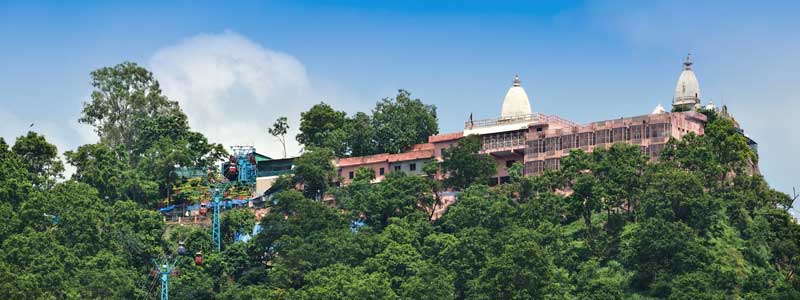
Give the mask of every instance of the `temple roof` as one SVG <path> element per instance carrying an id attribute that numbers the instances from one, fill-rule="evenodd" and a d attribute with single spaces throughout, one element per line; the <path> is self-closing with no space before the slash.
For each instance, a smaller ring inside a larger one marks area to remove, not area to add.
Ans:
<path id="1" fill-rule="evenodd" d="M 501 115 L 504 118 L 525 115 L 530 115 L 532 112 L 528 96 L 525 91 L 521 86 L 519 75 L 516 75 L 512 85 L 509 89 L 504 99 Z"/>
<path id="2" fill-rule="evenodd" d="M 684 68 L 679 77 L 676 87 L 673 100 L 673 105 L 694 105 L 700 103 L 701 95 L 698 80 L 692 69 L 693 62 L 688 54 L 683 64 Z"/>

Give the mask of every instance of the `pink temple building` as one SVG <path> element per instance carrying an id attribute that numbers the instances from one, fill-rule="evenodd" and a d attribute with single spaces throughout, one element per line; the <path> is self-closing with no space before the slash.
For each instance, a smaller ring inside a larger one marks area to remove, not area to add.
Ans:
<path id="1" fill-rule="evenodd" d="M 381 181 L 388 172 L 397 171 L 421 175 L 424 164 L 434 160 L 442 160 L 442 150 L 456 143 L 465 136 L 478 135 L 482 142 L 482 153 L 491 155 L 497 162 L 497 173 L 488 184 L 499 184 L 509 181 L 508 167 L 517 162 L 524 163 L 524 175 L 536 175 L 547 169 L 559 169 L 561 158 L 568 156 L 571 149 L 581 149 L 588 152 L 620 142 L 637 145 L 652 159 L 656 159 L 670 138 L 681 138 L 688 133 L 703 134 L 707 119 L 705 115 L 695 111 L 700 107 L 700 91 L 697 79 L 692 69 L 692 61 L 687 57 L 677 84 L 672 103 L 675 112 L 668 112 L 659 104 L 650 114 L 625 118 L 593 122 L 588 124 L 579 124 L 557 116 L 533 112 L 527 95 L 517 75 L 503 100 L 500 118 L 466 121 L 463 131 L 430 136 L 427 143 L 416 145 L 406 152 L 398 154 L 379 154 L 370 156 L 342 158 L 335 161 L 343 185 L 353 180 L 356 169 L 366 167 L 375 170 L 376 181 Z M 717 110 L 710 102 L 705 108 Z"/>

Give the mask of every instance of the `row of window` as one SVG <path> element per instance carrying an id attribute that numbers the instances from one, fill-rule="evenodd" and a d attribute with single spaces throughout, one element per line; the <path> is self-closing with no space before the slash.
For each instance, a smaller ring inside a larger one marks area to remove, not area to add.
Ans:
<path id="1" fill-rule="evenodd" d="M 377 176 L 381 176 L 385 175 L 385 168 L 382 167 L 377 170 Z M 409 171 L 416 171 L 417 169 L 416 163 L 410 163 L 409 166 Z M 402 166 L 400 165 L 395 165 L 393 169 L 395 171 L 402 171 Z M 348 174 L 348 179 L 353 179 L 355 174 L 354 175 L 354 171 L 350 171 Z"/>
<path id="2" fill-rule="evenodd" d="M 552 159 L 539 160 L 526 162 L 524 168 L 524 174 L 537 174 L 549 169 L 551 170 L 555 170 L 560 168 L 560 158 L 550 158 Z M 652 158 L 656 158 L 660 156 L 666 144 L 655 144 L 648 146 L 639 146 L 642 153 L 647 155 Z"/>
<path id="3" fill-rule="evenodd" d="M 603 129 L 592 132 L 588 132 L 576 134 L 571 134 L 529 141 L 526 150 L 526 154 L 536 154 L 578 148 L 585 148 L 589 146 L 613 143 L 622 141 L 639 140 L 643 138 L 655 138 L 668 137 L 671 127 L 671 123 L 657 123 L 659 124 L 641 125 L 636 125 L 628 127 L 622 127 L 610 129 Z"/>
<path id="4" fill-rule="evenodd" d="M 485 135 L 481 136 L 482 142 L 482 149 L 484 150 L 501 148 L 505 148 L 524 145 L 526 140 L 524 129 L 519 131 L 505 132 Z"/>

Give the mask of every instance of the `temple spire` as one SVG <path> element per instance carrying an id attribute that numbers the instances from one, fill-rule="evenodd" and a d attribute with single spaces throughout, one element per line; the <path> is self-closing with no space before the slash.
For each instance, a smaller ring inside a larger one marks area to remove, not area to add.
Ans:
<path id="1" fill-rule="evenodd" d="M 685 71 L 686 70 L 691 70 L 691 65 L 692 67 L 693 62 L 691 58 L 691 53 L 688 53 L 683 63 Z"/>

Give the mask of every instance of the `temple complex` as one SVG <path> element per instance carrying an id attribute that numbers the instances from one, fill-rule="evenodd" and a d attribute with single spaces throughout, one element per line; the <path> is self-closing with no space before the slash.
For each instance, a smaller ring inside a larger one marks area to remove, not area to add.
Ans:
<path id="1" fill-rule="evenodd" d="M 636 145 L 653 160 L 657 159 L 670 138 L 680 138 L 689 133 L 703 135 L 707 117 L 697 110 L 701 108 L 718 111 L 723 116 L 727 116 L 727 107 L 717 109 L 710 101 L 705 107 L 701 106 L 701 96 L 698 80 L 693 70 L 691 57 L 687 55 L 677 83 L 670 112 L 659 104 L 650 114 L 579 124 L 557 116 L 534 112 L 527 94 L 522 86 L 519 76 L 515 77 L 503 101 L 500 117 L 473 121 L 471 114 L 462 131 L 429 136 L 427 143 L 415 145 L 405 152 L 396 154 L 385 153 L 367 156 L 340 158 L 334 161 L 338 174 L 339 184 L 347 184 L 353 180 L 357 169 L 363 167 L 372 169 L 375 173 L 375 181 L 382 181 L 389 172 L 403 172 L 422 175 L 424 165 L 434 160 L 441 161 L 443 156 L 442 151 L 466 136 L 477 135 L 482 142 L 481 152 L 489 155 L 497 161 L 496 173 L 488 184 L 499 184 L 509 181 L 508 168 L 516 162 L 522 162 L 524 175 L 536 175 L 548 169 L 558 169 L 562 158 L 569 155 L 570 150 L 579 149 L 589 152 L 620 142 Z M 756 143 L 748 138 L 754 148 Z"/>

